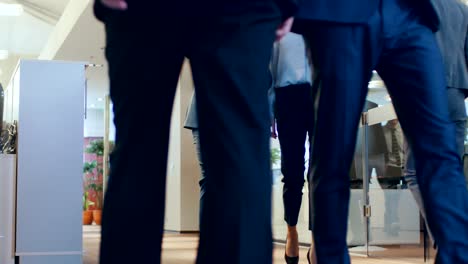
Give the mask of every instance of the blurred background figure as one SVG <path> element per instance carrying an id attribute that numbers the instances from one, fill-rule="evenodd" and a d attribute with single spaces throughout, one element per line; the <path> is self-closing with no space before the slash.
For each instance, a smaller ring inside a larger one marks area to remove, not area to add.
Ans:
<path id="1" fill-rule="evenodd" d="M 315 113 L 314 108 L 314 96 L 311 83 L 311 70 L 303 37 L 297 34 L 289 33 L 282 39 L 274 44 L 272 57 L 271 68 L 273 83 L 273 90 L 275 97 L 274 104 L 273 137 L 276 137 L 276 126 L 281 150 L 281 169 L 283 176 L 283 191 L 284 219 L 288 225 L 285 258 L 287 264 L 299 264 L 299 242 L 297 226 L 302 199 L 305 174 L 304 176 L 306 162 L 305 157 L 306 153 L 305 146 L 307 142 L 307 138 L 311 139 L 313 135 Z"/>

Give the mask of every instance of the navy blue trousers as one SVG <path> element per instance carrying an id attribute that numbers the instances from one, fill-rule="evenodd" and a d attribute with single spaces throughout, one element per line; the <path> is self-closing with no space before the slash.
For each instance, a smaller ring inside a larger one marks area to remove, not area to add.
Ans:
<path id="1" fill-rule="evenodd" d="M 455 263 L 468 263 L 468 196 L 455 138 L 455 127 L 449 118 L 443 63 L 433 33 L 430 29 L 420 23 L 416 14 L 408 9 L 399 10 L 399 6 L 384 0 L 382 8 L 371 17 L 367 25 L 354 25 L 311 22 L 305 35 L 310 45 L 314 66 L 317 72 L 315 83 L 319 89 L 318 107 L 312 166 L 311 194 L 312 208 L 312 227 L 319 264 L 350 263 L 346 241 L 350 188 L 349 173 L 354 151 L 360 114 L 363 108 L 372 71 L 376 69 L 387 86 L 402 127 L 412 145 L 417 163 L 418 179 L 427 213 L 428 222 L 439 248 L 436 263 L 450 264 Z"/>
<path id="2" fill-rule="evenodd" d="M 283 176 L 283 180 L 284 185 L 283 190 L 284 218 L 286 222 L 289 226 L 297 226 L 302 200 L 304 181 L 304 175 L 306 163 L 305 156 L 306 151 L 305 145 L 308 134 L 310 140 L 313 134 L 314 115 L 313 92 L 312 88 L 310 84 L 299 84 L 275 89 L 276 99 L 276 104 L 275 109 L 279 142 L 281 150 L 281 169 Z"/>

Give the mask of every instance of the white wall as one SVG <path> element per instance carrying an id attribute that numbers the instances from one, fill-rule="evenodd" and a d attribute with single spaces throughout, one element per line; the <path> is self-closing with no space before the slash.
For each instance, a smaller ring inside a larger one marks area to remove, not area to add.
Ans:
<path id="1" fill-rule="evenodd" d="M 114 116 L 112 108 L 112 103 L 111 106 L 110 116 L 109 131 L 109 139 L 110 141 L 114 141 L 115 143 L 115 133 L 116 133 L 114 124 L 113 119 L 114 121 Z"/>
<path id="2" fill-rule="evenodd" d="M 104 137 L 105 130 L 104 129 L 104 110 L 102 109 L 91 109 L 87 108 L 87 114 L 84 125 L 84 137 Z"/>
<path id="3" fill-rule="evenodd" d="M 168 165 L 167 179 L 166 214 L 165 229 L 173 231 L 198 231 L 199 193 L 198 179 L 199 181 L 200 171 L 192 138 L 191 132 L 183 127 L 186 112 L 193 90 L 193 85 L 191 77 L 191 71 L 189 65 L 185 64 L 182 71 L 178 89 L 174 104 L 171 128 L 171 134 Z"/>
<path id="4" fill-rule="evenodd" d="M 181 140 L 181 148 L 180 150 L 181 158 L 180 162 L 181 166 L 181 208 L 182 212 L 181 225 L 181 231 L 188 231 L 199 230 L 199 199 L 200 195 L 199 186 L 200 169 L 191 131 L 183 127 L 184 125 L 186 114 L 193 92 L 194 86 L 193 84 L 191 70 L 188 64 L 186 64 L 182 72 L 180 87 L 180 113 L 181 117 L 180 128 L 181 132 L 180 136 Z"/>
<path id="5" fill-rule="evenodd" d="M 181 220 L 182 216 L 181 203 L 181 180 L 182 182 L 180 167 L 181 156 L 180 149 L 181 151 L 180 138 L 180 119 L 181 121 L 180 112 L 180 89 L 178 89 L 175 99 L 172 116 L 169 152 L 167 168 L 167 176 L 166 189 L 167 187 L 166 198 L 165 223 L 165 229 L 173 231 L 181 231 Z"/>
<path id="6" fill-rule="evenodd" d="M 57 53 L 65 41 L 80 17 L 83 13 L 90 3 L 90 0 L 71 0 L 50 36 L 47 44 L 44 49 L 39 56 L 39 59 L 49 60 L 54 59 Z"/>

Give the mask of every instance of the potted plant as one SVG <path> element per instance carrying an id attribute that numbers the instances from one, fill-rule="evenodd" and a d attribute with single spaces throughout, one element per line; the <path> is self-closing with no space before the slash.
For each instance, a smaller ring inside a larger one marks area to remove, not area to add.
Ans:
<path id="1" fill-rule="evenodd" d="M 88 185 L 88 189 L 92 190 L 95 192 L 96 196 L 95 209 L 91 212 L 93 212 L 93 218 L 94 222 L 98 225 L 101 225 L 102 220 L 102 214 L 103 194 L 103 189 L 102 178 L 101 181 L 95 181 L 91 183 Z"/>
<path id="2" fill-rule="evenodd" d="M 101 225 L 103 198 L 103 166 L 104 144 L 104 140 L 95 140 L 91 142 L 87 148 L 86 147 L 86 152 L 90 154 L 94 154 L 97 158 L 91 163 L 93 168 L 92 169 L 93 173 L 91 179 L 90 177 L 91 182 L 86 186 L 89 190 L 93 190 L 95 195 L 95 210 L 93 210 L 93 215 L 94 221 L 97 225 Z"/>
<path id="3" fill-rule="evenodd" d="M 90 154 L 94 154 L 98 157 L 102 157 L 104 154 L 104 141 L 99 139 L 100 140 L 94 140 L 90 142 L 86 149 L 86 152 Z"/>
<path id="4" fill-rule="evenodd" d="M 94 174 L 94 170 L 96 169 L 97 165 L 97 161 L 92 161 L 94 162 L 85 162 L 83 168 L 83 173 L 86 175 L 84 176 L 89 176 Z"/>
<path id="5" fill-rule="evenodd" d="M 83 168 L 83 172 L 85 176 L 84 179 L 84 184 L 83 205 L 83 225 L 91 225 L 93 221 L 93 211 L 89 210 L 89 207 L 94 205 L 95 203 L 90 200 L 89 197 L 89 188 L 87 183 L 88 179 L 93 177 L 94 171 L 97 167 L 97 163 L 98 162 L 95 161 L 91 162 L 85 162 Z"/>
<path id="6" fill-rule="evenodd" d="M 89 206 L 94 205 L 94 203 L 88 199 L 89 194 L 87 193 L 89 192 L 85 192 L 83 195 L 83 225 L 91 225 L 93 221 L 93 212 L 89 210 Z"/>

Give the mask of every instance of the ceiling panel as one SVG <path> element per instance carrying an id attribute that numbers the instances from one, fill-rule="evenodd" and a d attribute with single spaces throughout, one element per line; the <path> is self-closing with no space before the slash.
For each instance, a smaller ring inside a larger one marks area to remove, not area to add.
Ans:
<path id="1" fill-rule="evenodd" d="M 0 0 L 0 3 L 18 3 L 23 4 L 25 12 L 21 16 L 15 17 L 0 17 L 0 50 L 8 50 L 9 54 L 9 58 L 5 60 L 0 60 L 0 82 L 5 86 L 8 84 L 10 76 L 19 59 L 24 58 L 36 58 L 43 49 L 47 42 L 50 34 L 54 28 L 55 24 L 69 1 L 65 0 Z"/>
<path id="2" fill-rule="evenodd" d="M 51 12 L 57 15 L 58 15 L 62 14 L 66 7 L 70 1 L 71 0 L 10 0 L 24 5 L 26 9 L 28 7 L 34 8 L 32 7 L 34 7 L 42 9 L 46 11 Z"/>

